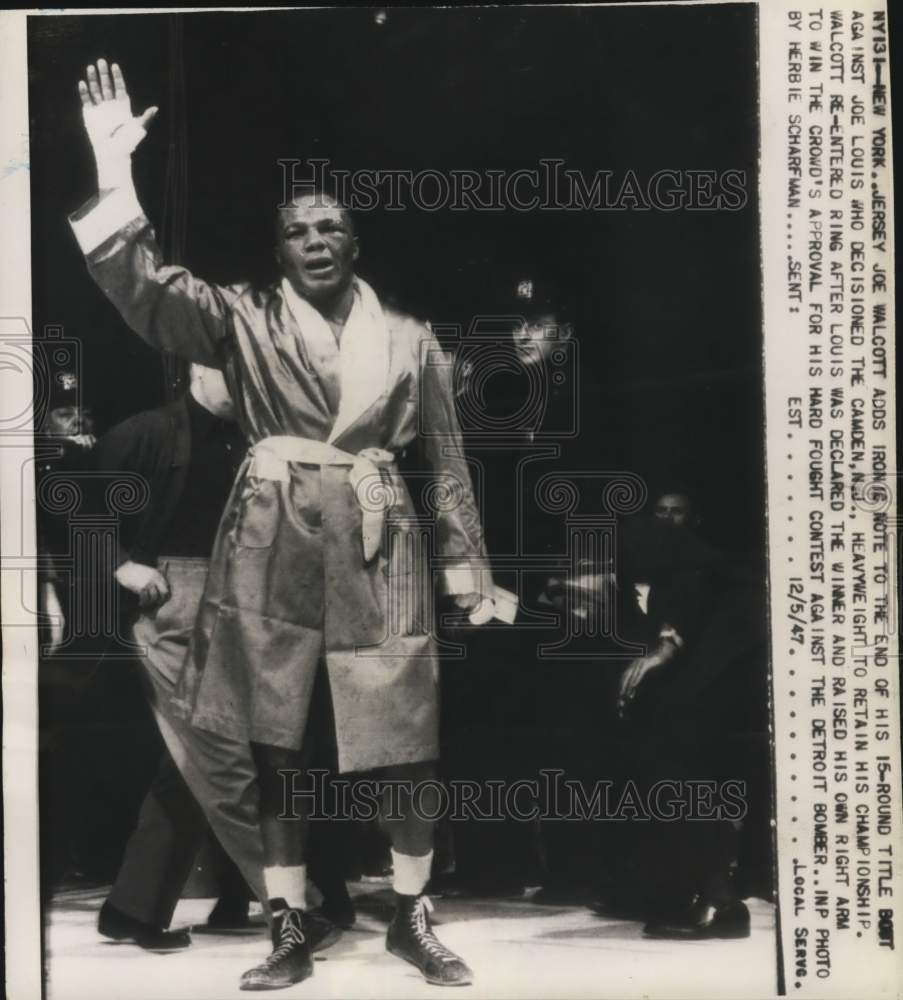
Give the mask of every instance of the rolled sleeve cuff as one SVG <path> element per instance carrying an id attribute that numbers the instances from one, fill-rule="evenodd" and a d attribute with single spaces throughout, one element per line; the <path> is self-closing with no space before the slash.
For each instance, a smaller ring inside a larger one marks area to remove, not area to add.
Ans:
<path id="1" fill-rule="evenodd" d="M 88 255 L 125 226 L 144 215 L 133 186 L 129 185 L 100 193 L 88 201 L 69 217 L 69 221 L 83 254 Z"/>

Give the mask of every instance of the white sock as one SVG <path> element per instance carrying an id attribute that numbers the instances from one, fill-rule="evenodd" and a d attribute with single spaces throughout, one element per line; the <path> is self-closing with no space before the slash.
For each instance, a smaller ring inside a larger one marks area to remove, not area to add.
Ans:
<path id="1" fill-rule="evenodd" d="M 264 867 L 263 873 L 268 900 L 284 899 L 290 909 L 304 909 L 306 898 L 306 864 L 297 866 L 278 866 Z"/>
<path id="2" fill-rule="evenodd" d="M 413 856 L 399 853 L 392 848 L 391 852 L 394 872 L 393 879 L 393 888 L 397 893 L 405 895 L 418 895 L 424 890 L 430 876 L 433 854 L 432 850 L 423 856 Z"/>

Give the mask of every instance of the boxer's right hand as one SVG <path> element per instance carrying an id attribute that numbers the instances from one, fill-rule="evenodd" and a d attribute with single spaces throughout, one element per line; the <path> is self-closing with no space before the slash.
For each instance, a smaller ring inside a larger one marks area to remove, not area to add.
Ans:
<path id="1" fill-rule="evenodd" d="M 115 574 L 118 583 L 125 588 L 138 596 L 140 608 L 156 607 L 164 604 L 170 597 L 169 581 L 154 567 L 128 560 L 121 564 Z"/>
<path id="2" fill-rule="evenodd" d="M 79 91 L 85 128 L 93 149 L 98 173 L 98 189 L 102 191 L 119 187 L 131 182 L 131 153 L 144 138 L 148 126 L 159 110 L 153 106 L 137 116 L 132 115 L 131 103 L 121 70 L 115 62 L 112 66 L 112 73 L 105 59 L 98 59 L 96 66 L 92 64 L 86 68 L 86 80 L 79 80 Z"/>

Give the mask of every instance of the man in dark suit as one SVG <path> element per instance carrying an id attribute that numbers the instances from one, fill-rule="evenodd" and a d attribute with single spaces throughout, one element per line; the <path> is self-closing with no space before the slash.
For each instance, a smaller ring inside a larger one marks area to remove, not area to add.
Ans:
<path id="1" fill-rule="evenodd" d="M 191 730 L 172 711 L 170 701 L 206 576 L 208 558 L 218 517 L 227 499 L 234 471 L 244 456 L 245 442 L 232 418 L 232 403 L 220 372 L 193 365 L 189 392 L 169 405 L 133 416 L 104 434 L 95 450 L 95 467 L 106 474 L 137 473 L 147 482 L 148 500 L 133 516 L 122 520 L 114 573 L 125 618 L 135 642 L 142 647 L 145 685 L 165 747 L 157 773 L 145 799 L 116 880 L 99 916 L 99 931 L 106 937 L 132 941 L 151 950 L 174 950 L 191 944 L 187 932 L 166 930 L 199 851 L 208 834 L 208 816 L 217 835 L 252 887 L 260 888 L 261 849 L 252 788 L 255 773 L 245 749 Z M 210 919 L 214 927 L 245 923 L 248 903 L 239 889 L 220 901 Z"/>
<path id="2" fill-rule="evenodd" d="M 634 875 L 642 884 L 635 899 L 647 936 L 686 939 L 747 936 L 749 932 L 749 912 L 737 896 L 730 874 L 738 852 L 732 819 L 737 803 L 723 803 L 717 790 L 711 803 L 698 801 L 690 808 L 688 797 L 692 788 L 715 787 L 728 779 L 743 780 L 729 752 L 731 739 L 748 728 L 761 700 L 767 648 L 767 623 L 764 580 L 755 572 L 707 544 L 694 529 L 698 521 L 686 490 L 668 489 L 654 494 L 650 516 L 636 519 L 623 527 L 623 561 L 618 574 L 623 623 L 633 639 L 644 643 L 648 652 L 627 665 L 620 680 L 617 709 L 623 744 L 622 778 L 635 782 L 644 802 L 659 782 L 666 782 L 689 810 L 674 821 L 659 817 L 619 824 Z"/>

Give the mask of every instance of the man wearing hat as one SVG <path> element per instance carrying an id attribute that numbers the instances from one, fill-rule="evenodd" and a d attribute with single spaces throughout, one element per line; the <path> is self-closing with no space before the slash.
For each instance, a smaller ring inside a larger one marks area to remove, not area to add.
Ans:
<path id="1" fill-rule="evenodd" d="M 83 402 L 79 375 L 75 365 L 56 366 L 52 359 L 55 351 L 49 350 L 50 385 L 47 406 L 35 442 L 36 527 L 39 562 L 40 659 L 39 688 L 41 738 L 40 787 L 42 813 L 47 821 L 41 824 L 42 867 L 50 874 L 46 886 L 75 869 L 84 870 L 89 839 L 75 821 L 80 809 L 73 796 L 75 766 L 90 752 L 72 737 L 76 719 L 81 723 L 84 704 L 80 695 L 96 668 L 96 660 L 73 656 L 84 651 L 84 638 L 73 638 L 71 607 L 76 606 L 80 581 L 71 571 L 70 516 L 53 502 L 57 494 L 65 494 L 69 480 L 84 483 L 83 475 L 90 467 L 95 442 L 93 416 Z"/>
<path id="2" fill-rule="evenodd" d="M 548 590 L 564 586 L 564 579 L 550 579 L 549 570 L 536 568 L 542 559 L 562 556 L 566 545 L 563 517 L 543 510 L 537 499 L 537 485 L 547 474 L 572 468 L 563 454 L 575 428 L 577 395 L 574 332 L 561 296 L 550 280 L 529 274 L 512 283 L 494 304 L 491 315 L 463 341 L 458 350 L 456 388 L 469 461 L 480 473 L 482 512 L 494 580 L 517 597 L 517 619 L 512 628 L 495 625 L 466 638 L 469 654 L 463 661 L 451 660 L 444 669 L 444 758 L 451 777 L 481 781 L 483 808 L 489 806 L 491 782 L 537 781 L 540 768 L 562 766 L 561 750 L 575 743 L 575 705 L 587 705 L 587 693 L 572 682 L 582 668 L 539 656 L 539 646 L 561 638 L 548 626 L 538 630 L 538 623 L 564 608 L 553 606 Z M 488 823 L 477 819 L 455 824 L 455 891 L 510 895 L 548 876 L 541 869 L 556 866 L 560 850 L 551 855 L 538 825 L 511 817 Z M 557 738 L 564 726 L 570 728 L 567 742 Z M 583 746 L 567 753 L 568 760 L 581 755 Z"/>
<path id="3" fill-rule="evenodd" d="M 78 371 L 73 370 L 57 370 L 53 372 L 47 410 L 39 429 L 38 467 L 37 465 L 39 547 L 49 555 L 53 553 L 61 555 L 68 549 L 68 520 L 64 517 L 55 517 L 49 512 L 48 505 L 40 503 L 40 484 L 48 475 L 63 473 L 77 474 L 87 469 L 90 463 L 90 453 L 96 443 L 92 410 L 83 403 Z"/>

